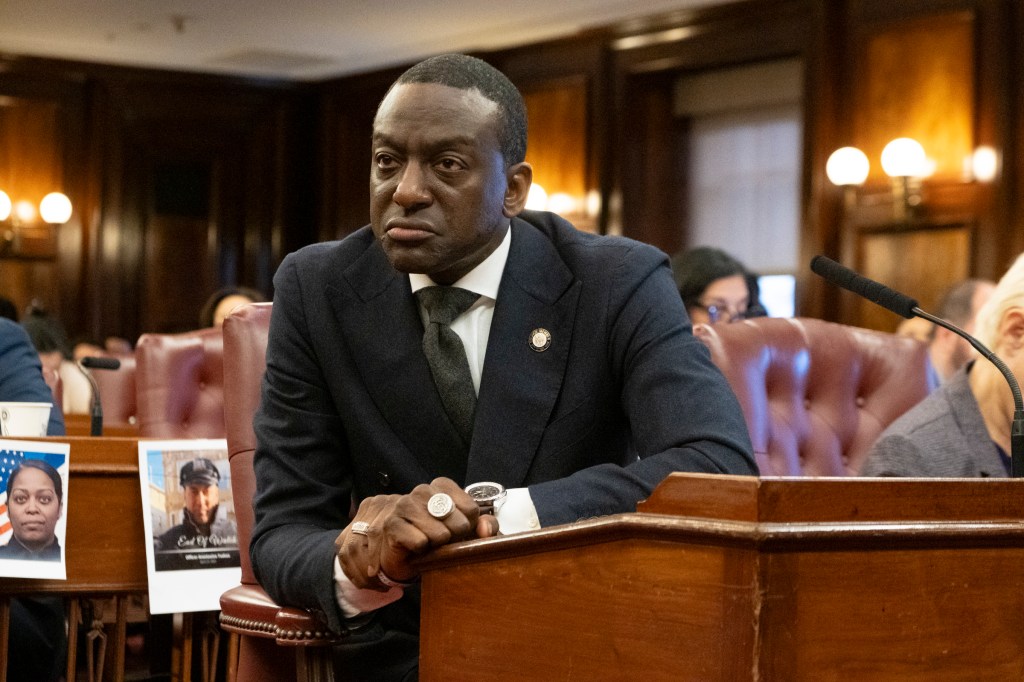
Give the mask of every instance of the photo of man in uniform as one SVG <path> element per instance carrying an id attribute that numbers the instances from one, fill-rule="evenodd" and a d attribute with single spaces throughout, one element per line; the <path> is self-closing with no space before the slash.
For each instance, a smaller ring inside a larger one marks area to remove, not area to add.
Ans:
<path id="1" fill-rule="evenodd" d="M 156 570 L 169 570 L 205 568 L 238 565 L 237 529 L 220 502 L 221 473 L 215 463 L 206 457 L 198 456 L 184 464 L 180 469 L 179 481 L 183 496 L 182 521 L 156 537 L 154 541 Z"/>

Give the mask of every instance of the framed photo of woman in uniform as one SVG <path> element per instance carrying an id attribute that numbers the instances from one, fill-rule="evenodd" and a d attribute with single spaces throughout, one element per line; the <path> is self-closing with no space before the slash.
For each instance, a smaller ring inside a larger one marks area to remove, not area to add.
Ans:
<path id="1" fill-rule="evenodd" d="M 45 579 L 66 579 L 65 548 L 70 444 L 0 439 L 0 576 Z"/>
<path id="2" fill-rule="evenodd" d="M 226 443 L 223 439 L 190 439 L 169 441 L 140 441 L 139 456 L 144 522 L 149 543 L 147 547 L 151 611 L 155 613 L 219 609 L 219 595 L 240 581 L 240 560 Z"/>

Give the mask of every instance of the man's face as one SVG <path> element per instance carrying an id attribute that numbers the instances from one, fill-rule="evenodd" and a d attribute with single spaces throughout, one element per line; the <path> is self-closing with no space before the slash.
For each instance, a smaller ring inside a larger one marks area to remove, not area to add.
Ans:
<path id="1" fill-rule="evenodd" d="M 62 505 L 57 496 L 53 482 L 47 474 L 36 468 L 23 468 L 16 476 L 8 501 L 9 515 L 15 536 L 27 547 L 36 550 L 46 547 L 54 537 L 54 530 L 61 513 Z"/>
<path id="2" fill-rule="evenodd" d="M 381 104 L 374 123 L 370 183 L 372 228 L 393 267 L 402 272 L 425 273 L 440 284 L 451 284 L 485 259 L 500 244 L 512 216 L 522 209 L 517 196 L 529 189 L 529 167 L 523 163 L 506 170 L 498 136 L 500 121 L 498 106 L 475 90 L 464 90 L 437 84 L 401 84 L 392 89 Z M 526 168 L 525 186 L 520 176 Z"/>
<path id="3" fill-rule="evenodd" d="M 217 485 L 188 484 L 185 489 L 185 505 L 194 521 L 200 524 L 208 524 L 212 522 L 214 510 L 219 503 L 219 490 Z"/>

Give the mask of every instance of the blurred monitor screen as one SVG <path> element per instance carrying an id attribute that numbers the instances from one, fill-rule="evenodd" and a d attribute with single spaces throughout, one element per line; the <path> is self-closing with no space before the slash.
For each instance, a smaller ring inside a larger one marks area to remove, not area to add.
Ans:
<path id="1" fill-rule="evenodd" d="M 765 275 L 758 277 L 761 302 L 766 309 L 769 317 L 793 317 L 795 313 L 795 275 Z"/>

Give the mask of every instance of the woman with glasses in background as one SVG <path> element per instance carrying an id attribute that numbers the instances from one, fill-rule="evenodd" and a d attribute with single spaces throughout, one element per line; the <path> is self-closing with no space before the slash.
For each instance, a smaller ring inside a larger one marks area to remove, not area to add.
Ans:
<path id="1" fill-rule="evenodd" d="M 697 247 L 673 256 L 671 265 L 679 292 L 693 324 L 706 323 L 728 323 L 765 315 L 765 311 L 760 302 L 756 275 L 748 271 L 742 263 L 720 249 L 709 247 Z"/>

